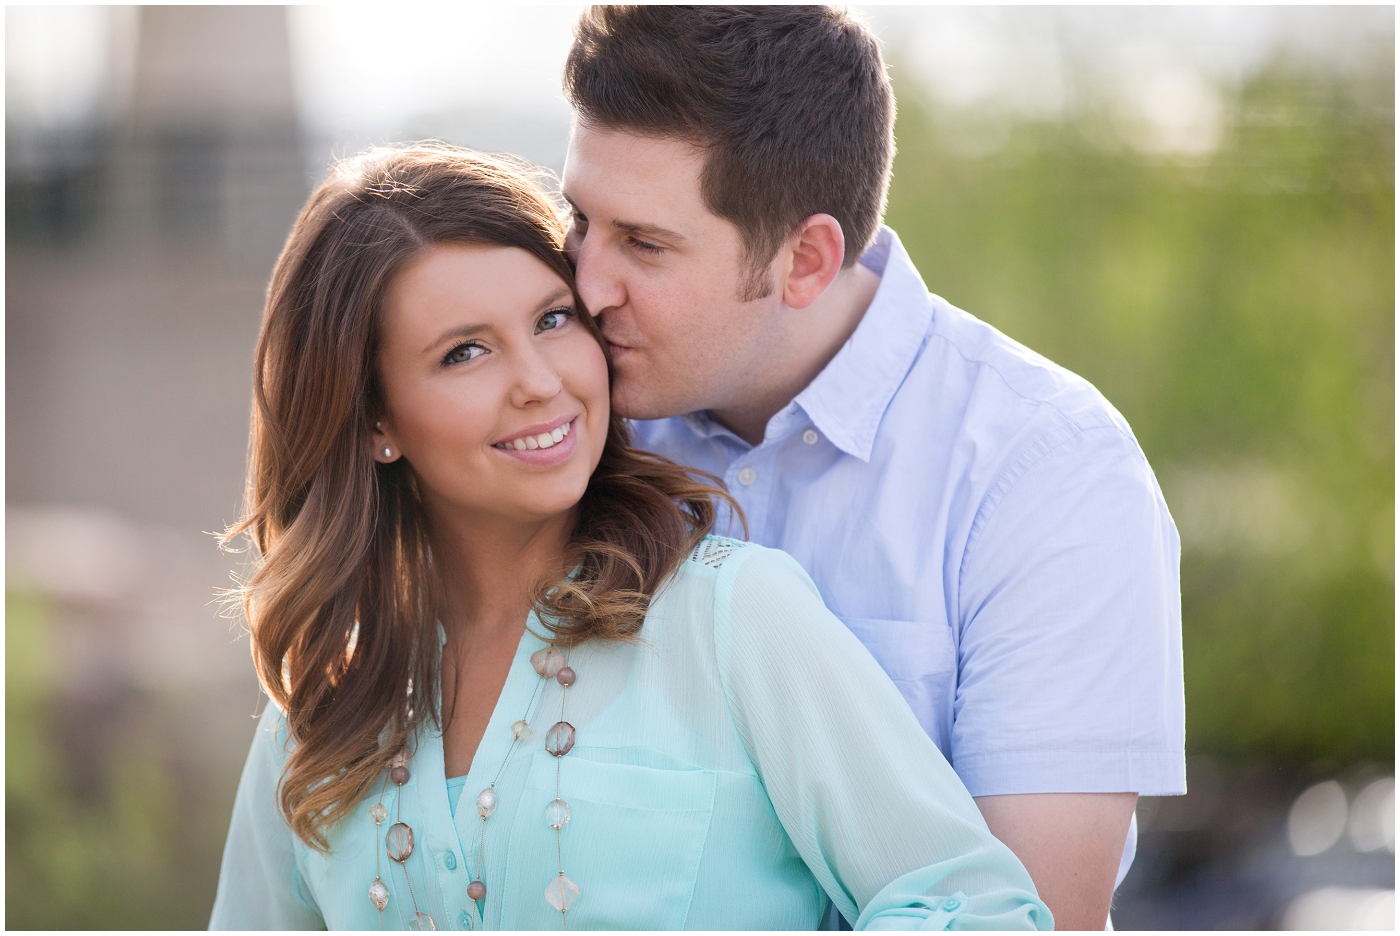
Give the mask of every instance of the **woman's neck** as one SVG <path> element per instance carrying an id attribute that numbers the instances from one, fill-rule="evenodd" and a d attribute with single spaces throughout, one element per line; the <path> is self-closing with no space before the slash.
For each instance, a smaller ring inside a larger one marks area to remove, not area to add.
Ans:
<path id="1" fill-rule="evenodd" d="M 533 595 L 541 583 L 564 574 L 566 549 L 575 519 L 574 511 L 564 514 L 538 522 L 523 522 L 500 518 L 439 515 L 431 522 L 434 561 L 441 583 L 443 625 L 452 639 L 487 632 L 522 629 Z"/>

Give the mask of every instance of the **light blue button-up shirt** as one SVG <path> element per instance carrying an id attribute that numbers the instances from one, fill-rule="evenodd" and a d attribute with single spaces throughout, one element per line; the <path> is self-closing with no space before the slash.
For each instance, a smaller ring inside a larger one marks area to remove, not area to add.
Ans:
<path id="1" fill-rule="evenodd" d="M 769 421 L 762 444 L 751 446 L 703 413 L 634 424 L 640 445 L 723 478 L 747 516 L 751 540 L 792 554 L 811 575 L 827 605 L 872 652 L 974 796 L 1046 792 L 1132 792 L 1165 795 L 1185 793 L 1184 716 L 1179 585 L 1179 538 L 1154 476 L 1125 419 L 1088 383 L 929 292 L 893 231 L 885 227 L 860 262 L 882 277 L 880 287 L 855 333 L 814 381 Z M 1136 848 L 1133 824 L 1118 875 L 1121 882 Z"/>

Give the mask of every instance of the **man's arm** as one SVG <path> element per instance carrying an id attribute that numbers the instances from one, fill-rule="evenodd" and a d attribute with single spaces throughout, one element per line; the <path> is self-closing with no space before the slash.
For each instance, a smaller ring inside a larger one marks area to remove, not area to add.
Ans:
<path id="1" fill-rule="evenodd" d="M 980 537 L 975 537 L 963 560 L 958 703 L 951 736 L 952 762 L 972 793 L 992 830 L 1024 863 L 1061 928 L 1103 929 L 1137 794 L 1170 795 L 1185 793 L 1184 725 L 1178 576 L 1178 541 L 1150 470 L 1132 438 L 1108 426 L 1073 434 L 1027 466 L 999 501 L 990 502 Z"/>
<path id="2" fill-rule="evenodd" d="M 1137 793 L 1056 793 L 983 796 L 975 800 L 993 834 L 1011 849 L 1028 869 L 1040 896 L 1055 918 L 1056 930 L 1103 930 L 1107 920 L 1116 877 L 1137 797 Z"/>

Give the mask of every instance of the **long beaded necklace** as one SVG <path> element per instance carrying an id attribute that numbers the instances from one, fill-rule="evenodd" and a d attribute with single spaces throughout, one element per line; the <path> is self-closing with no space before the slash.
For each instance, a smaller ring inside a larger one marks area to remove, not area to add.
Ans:
<path id="1" fill-rule="evenodd" d="M 435 924 L 431 916 L 418 908 L 406 864 L 414 849 L 414 836 L 411 827 L 401 820 L 402 787 L 410 780 L 410 773 L 406 765 L 406 756 L 402 751 L 393 758 L 388 776 L 382 786 L 379 800 L 370 809 L 370 815 L 376 826 L 376 839 L 380 824 L 387 818 L 388 813 L 382 802 L 388 779 L 392 780 L 398 788 L 395 803 L 395 824 L 391 826 L 385 837 L 385 849 L 390 858 L 401 866 L 414 912 L 412 928 L 419 930 L 436 930 Z M 383 911 L 391 896 L 379 873 L 380 864 L 379 853 L 376 846 L 376 877 L 369 890 L 369 897 L 379 914 L 379 926 L 383 930 Z"/>
<path id="2" fill-rule="evenodd" d="M 568 688 L 576 682 L 576 675 L 559 649 L 551 645 L 532 654 L 530 660 L 539 677 L 523 717 L 511 725 L 512 741 L 490 785 L 479 793 L 476 799 L 476 809 L 481 818 L 474 878 L 467 888 L 467 896 L 476 903 L 478 919 L 482 916 L 486 888 L 481 879 L 484 857 L 485 824 L 499 803 L 495 787 L 516 747 L 530 736 L 530 712 L 545 681 L 552 677 L 561 685 L 560 717 L 545 735 L 545 749 L 556 758 L 556 796 L 546 808 L 546 823 L 556 831 L 557 875 L 545 889 L 545 900 L 561 913 L 563 928 L 567 931 L 567 912 L 576 902 L 580 893 L 579 886 L 565 875 L 562 860 L 562 829 L 570 820 L 569 806 L 560 796 L 561 759 L 574 747 L 576 729 L 564 719 Z M 381 802 L 389 779 L 399 787 L 395 819 L 385 838 L 386 853 L 402 867 L 414 911 L 413 929 L 436 930 L 431 915 L 419 910 L 405 864 L 414 849 L 413 831 L 399 816 L 402 787 L 410 778 L 405 755 L 401 751 L 393 760 L 379 799 L 368 811 L 377 829 L 389 814 Z M 390 893 L 380 876 L 378 851 L 376 847 L 376 877 L 369 889 L 369 899 L 379 913 L 379 929 L 383 930 L 383 911 L 390 899 Z"/>
<path id="3" fill-rule="evenodd" d="M 562 758 L 573 748 L 575 741 L 575 728 L 564 719 L 568 689 L 576 680 L 576 675 L 556 648 L 550 647 L 543 652 L 545 665 L 536 664 L 536 668 L 543 676 L 550 668 L 562 688 L 559 720 L 546 734 L 545 749 L 556 758 L 556 783 L 555 798 L 546 808 L 546 823 L 555 830 L 558 865 L 557 877 L 545 888 L 545 900 L 560 912 L 563 929 L 567 931 L 567 912 L 576 902 L 581 891 L 578 885 L 565 875 L 562 860 L 562 827 L 569 822 L 570 812 L 568 804 L 560 798 L 560 776 L 562 769 Z"/>

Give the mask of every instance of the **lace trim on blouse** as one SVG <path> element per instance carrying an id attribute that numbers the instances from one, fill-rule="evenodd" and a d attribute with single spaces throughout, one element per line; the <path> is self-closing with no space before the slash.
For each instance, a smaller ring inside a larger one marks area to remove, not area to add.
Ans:
<path id="1" fill-rule="evenodd" d="M 707 536 L 692 552 L 689 557 L 689 561 L 699 563 L 712 568 L 719 568 L 725 560 L 735 551 L 746 544 L 744 542 L 717 536 Z"/>

